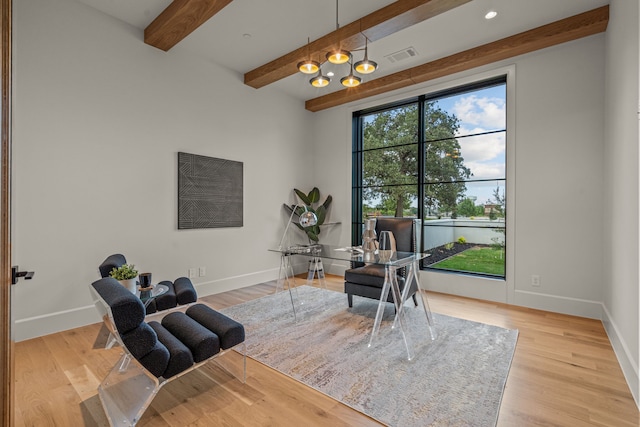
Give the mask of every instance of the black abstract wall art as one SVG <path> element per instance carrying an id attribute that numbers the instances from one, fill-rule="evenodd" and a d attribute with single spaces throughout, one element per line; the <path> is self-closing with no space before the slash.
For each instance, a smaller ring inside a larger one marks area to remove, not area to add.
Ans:
<path id="1" fill-rule="evenodd" d="M 243 163 L 235 161 L 179 152 L 178 157 L 178 229 L 195 229 L 206 228 L 243 227 Z"/>

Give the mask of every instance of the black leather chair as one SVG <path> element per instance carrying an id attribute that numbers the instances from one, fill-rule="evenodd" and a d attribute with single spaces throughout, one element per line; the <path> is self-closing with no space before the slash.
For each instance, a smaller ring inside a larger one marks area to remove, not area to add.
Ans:
<path id="1" fill-rule="evenodd" d="M 384 282 L 385 274 L 385 266 L 380 264 L 371 264 L 367 265 L 361 262 L 351 262 L 351 268 L 345 271 L 345 292 L 348 296 L 348 306 L 353 308 L 353 295 L 379 300 Z M 375 232 L 379 236 L 381 231 L 387 230 L 392 232 L 395 238 L 397 252 L 417 252 L 419 240 L 421 223 L 419 219 L 411 218 L 379 217 L 376 221 Z M 397 269 L 399 287 L 401 292 L 404 290 L 405 283 L 406 267 Z M 416 293 L 419 285 L 413 279 L 410 284 L 409 294 L 417 307 Z M 386 302 L 393 302 L 393 295 L 390 291 Z"/>
<path id="2" fill-rule="evenodd" d="M 169 288 L 168 292 L 153 299 L 146 307 L 146 314 L 151 314 L 156 312 L 174 308 L 179 305 L 185 305 L 195 303 L 197 299 L 197 293 L 190 279 L 184 277 L 180 277 L 173 282 L 169 281 L 162 281 L 158 283 L 165 285 Z M 117 268 L 127 263 L 125 256 L 121 254 L 113 254 L 106 258 L 98 268 L 102 278 L 108 277 L 113 268 Z"/>

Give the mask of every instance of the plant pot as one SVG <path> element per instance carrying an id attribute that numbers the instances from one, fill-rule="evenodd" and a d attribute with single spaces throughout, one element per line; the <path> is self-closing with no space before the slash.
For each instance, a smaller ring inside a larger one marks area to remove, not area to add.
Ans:
<path id="1" fill-rule="evenodd" d="M 121 284 L 131 292 L 136 295 L 137 289 L 138 278 L 136 276 L 136 278 L 124 280 L 118 280 Z"/>

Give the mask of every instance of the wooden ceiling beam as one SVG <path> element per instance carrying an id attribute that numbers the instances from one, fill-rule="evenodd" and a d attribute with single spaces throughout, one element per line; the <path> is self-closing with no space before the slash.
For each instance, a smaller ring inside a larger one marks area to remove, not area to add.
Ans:
<path id="1" fill-rule="evenodd" d="M 409 69 L 368 81 L 354 88 L 345 89 L 305 101 L 305 106 L 307 110 L 315 112 L 347 103 L 449 75 L 534 51 L 606 31 L 609 18 L 609 5 L 602 7 L 483 45 L 420 65 Z"/>
<path id="2" fill-rule="evenodd" d="M 297 64 L 310 57 L 323 62 L 325 53 L 334 49 L 341 48 L 349 50 L 359 49 L 365 46 L 365 35 L 371 42 L 382 38 L 473 0 L 399 0 L 362 18 L 344 26 L 312 42 L 308 45 L 303 46 L 249 72 L 244 75 L 244 83 L 256 89 L 290 76 L 298 72 Z"/>
<path id="3" fill-rule="evenodd" d="M 186 37 L 201 25 L 212 17 L 231 2 L 233 0 L 175 0 L 150 24 L 144 29 L 144 42 L 166 52 Z"/>

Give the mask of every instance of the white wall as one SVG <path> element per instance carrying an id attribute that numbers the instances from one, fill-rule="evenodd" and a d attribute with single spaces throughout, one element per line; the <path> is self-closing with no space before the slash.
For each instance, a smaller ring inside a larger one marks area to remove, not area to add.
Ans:
<path id="1" fill-rule="evenodd" d="M 605 183 L 603 205 L 607 207 L 608 220 L 604 222 L 605 256 L 603 284 L 605 312 L 604 323 L 636 402 L 640 407 L 639 363 L 640 359 L 639 274 L 640 241 L 639 226 L 639 144 L 638 114 L 640 107 L 639 25 L 640 17 L 640 1 L 612 0 L 610 7 L 610 20 L 606 36 L 606 114 L 604 163 L 605 173 Z"/>
<path id="2" fill-rule="evenodd" d="M 508 219 L 507 282 L 442 273 L 421 272 L 423 281 L 432 290 L 507 302 L 520 305 L 589 317 L 600 318 L 602 314 L 602 297 L 603 219 L 605 208 L 601 202 L 603 187 L 604 57 L 604 35 L 596 35 L 411 88 L 382 96 L 316 113 L 316 149 L 322 160 L 317 165 L 318 170 L 325 168 L 323 186 L 338 198 L 337 206 L 350 206 L 351 166 L 344 161 L 351 153 L 351 113 L 357 110 L 487 77 L 497 73 L 508 73 L 508 178 L 507 211 L 512 217 Z M 531 274 L 540 275 L 541 288 L 531 287 Z M 350 222 L 350 211 L 346 209 L 340 213 L 343 223 Z M 350 243 L 348 229 L 341 234 L 344 241 Z"/>
<path id="3" fill-rule="evenodd" d="M 171 280 L 186 275 L 190 267 L 206 266 L 207 276 L 195 280 L 200 296 L 271 279 L 277 276 L 278 257 L 266 250 L 278 242 L 286 219 L 280 204 L 292 198 L 292 187 L 306 188 L 312 186 L 313 165 L 299 161 L 309 149 L 308 129 L 314 117 L 299 102 L 266 87 L 258 91 L 242 84 L 242 76 L 174 48 L 169 54 L 143 44 L 143 32 L 76 2 L 65 0 L 22 0 L 14 3 L 13 230 L 13 263 L 37 273 L 32 281 L 23 281 L 14 289 L 15 340 L 20 340 L 97 321 L 87 285 L 98 278 L 97 267 L 109 254 L 121 252 L 141 270 L 153 272 L 154 278 Z M 244 227 L 177 231 L 177 155 L 179 151 L 239 161 L 244 163 Z"/>
<path id="4" fill-rule="evenodd" d="M 207 277 L 194 279 L 201 296 L 274 278 L 278 259 L 266 249 L 278 242 L 285 220 L 280 204 L 291 197 L 291 187 L 308 188 L 315 185 L 334 198 L 330 220 L 342 223 L 327 230 L 324 240 L 336 244 L 350 244 L 351 176 L 351 112 L 505 70 L 510 74 L 508 157 L 510 236 L 506 282 L 434 273 L 421 273 L 431 289 L 591 317 L 602 317 L 634 394 L 638 400 L 639 321 L 638 132 L 638 1 L 612 0 L 608 32 L 379 97 L 313 114 L 304 111 L 302 104 L 266 87 L 257 91 L 242 84 L 242 76 L 176 49 L 166 54 L 142 43 L 142 31 L 70 0 L 23 0 L 14 2 L 13 231 L 13 263 L 37 272 L 32 282 L 23 281 L 14 290 L 15 340 L 20 340 L 97 321 L 86 286 L 98 277 L 96 267 L 110 253 L 122 252 L 142 270 L 151 271 L 157 279 L 173 279 L 186 273 L 189 267 L 207 267 Z M 178 150 L 244 162 L 244 226 L 240 228 L 177 231 L 176 156 Z M 530 274 L 540 275 L 542 288 L 530 287 Z M 316 162 L 305 162 L 311 149 Z"/>

